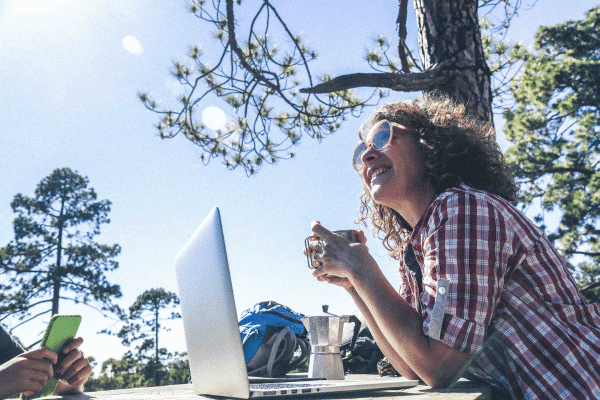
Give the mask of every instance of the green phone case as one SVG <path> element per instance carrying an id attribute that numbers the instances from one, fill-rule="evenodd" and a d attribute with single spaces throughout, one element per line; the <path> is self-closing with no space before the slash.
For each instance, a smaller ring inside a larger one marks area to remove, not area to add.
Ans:
<path id="1" fill-rule="evenodd" d="M 81 315 L 55 315 L 51 318 L 41 343 L 40 347 L 47 347 L 59 355 L 59 362 L 62 358 L 61 350 L 67 343 L 74 339 L 81 321 Z M 55 373 L 53 377 L 47 381 L 45 385 L 40 392 L 32 396 L 25 396 L 22 392 L 20 398 L 23 400 L 28 400 L 46 396 L 52 395 L 56 389 L 60 375 L 59 373 Z"/>

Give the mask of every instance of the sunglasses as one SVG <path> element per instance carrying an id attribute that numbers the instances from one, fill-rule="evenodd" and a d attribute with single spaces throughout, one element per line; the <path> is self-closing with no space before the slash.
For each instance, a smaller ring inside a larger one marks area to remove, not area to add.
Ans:
<path id="1" fill-rule="evenodd" d="M 372 145 L 377 151 L 383 151 L 390 145 L 393 135 L 393 127 L 397 128 L 403 131 L 407 131 L 407 128 L 397 123 L 385 120 L 381 120 L 374 125 L 367 133 L 366 138 L 372 137 Z M 363 154 L 371 145 L 367 145 L 366 141 L 361 141 L 355 148 L 352 159 L 352 164 L 355 170 L 359 171 L 363 167 L 362 156 Z"/>

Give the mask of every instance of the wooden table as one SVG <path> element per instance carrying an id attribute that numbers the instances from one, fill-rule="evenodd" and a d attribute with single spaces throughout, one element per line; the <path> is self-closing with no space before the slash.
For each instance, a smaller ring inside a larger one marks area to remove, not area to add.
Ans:
<path id="1" fill-rule="evenodd" d="M 439 399 L 458 400 L 489 400 L 491 396 L 490 388 L 484 385 L 476 384 L 465 379 L 461 379 L 450 388 L 434 389 L 424 385 L 420 385 L 412 388 L 399 390 L 370 391 L 364 392 L 341 394 L 325 394 L 321 396 L 312 395 L 303 397 L 308 400 L 317 398 L 336 399 L 372 399 L 421 400 Z M 84 400 L 96 399 L 101 400 L 196 400 L 209 398 L 195 395 L 191 384 L 182 385 L 103 391 L 62 397 L 52 396 L 45 399 Z M 364 376 L 350 376 L 345 379 L 364 379 Z M 373 379 L 374 375 L 368 375 L 369 379 Z"/>

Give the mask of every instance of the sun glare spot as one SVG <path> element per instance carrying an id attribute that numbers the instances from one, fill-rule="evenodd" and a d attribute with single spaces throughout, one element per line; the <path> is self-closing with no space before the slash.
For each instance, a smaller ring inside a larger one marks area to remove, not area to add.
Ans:
<path id="1" fill-rule="evenodd" d="M 226 116 L 223 110 L 216 106 L 211 106 L 204 109 L 202 113 L 202 120 L 205 125 L 209 128 L 213 130 L 220 130 L 224 128 L 226 123 Z"/>
<path id="2" fill-rule="evenodd" d="M 143 48 L 140 42 L 135 37 L 131 36 L 125 36 L 122 40 L 123 47 L 129 52 L 135 55 L 141 55 L 143 52 Z"/>

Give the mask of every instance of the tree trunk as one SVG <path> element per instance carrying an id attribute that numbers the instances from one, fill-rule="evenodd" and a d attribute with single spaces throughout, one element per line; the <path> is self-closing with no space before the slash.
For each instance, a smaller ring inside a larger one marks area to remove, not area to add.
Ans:
<path id="1" fill-rule="evenodd" d="M 449 77 L 435 89 L 446 94 L 456 101 L 465 104 L 470 111 L 484 121 L 493 122 L 491 83 L 490 72 L 485 59 L 478 20 L 478 2 L 474 0 L 414 0 L 419 33 L 419 49 L 425 71 L 436 70 L 445 71 Z"/>
<path id="2" fill-rule="evenodd" d="M 64 209 L 64 198 L 62 201 L 60 213 L 58 219 L 58 228 L 57 259 L 52 276 L 53 282 L 52 314 L 53 315 L 58 314 L 59 310 L 59 303 L 61 284 L 62 278 L 61 280 L 62 272 L 61 274 L 62 262 L 62 243 L 64 223 L 64 217 L 63 213 Z"/>
<path id="3" fill-rule="evenodd" d="M 160 386 L 159 378 L 158 374 L 159 356 L 159 331 L 160 327 L 159 318 L 159 308 L 158 304 L 155 310 L 155 361 L 154 378 L 154 382 L 156 386 Z"/>
<path id="4" fill-rule="evenodd" d="M 301 89 L 300 93 L 328 93 L 360 87 L 377 87 L 406 92 L 416 91 L 431 92 L 436 91 L 446 94 L 452 99 L 465 105 L 470 113 L 484 121 L 493 123 L 491 83 L 491 74 L 485 59 L 478 17 L 478 2 L 474 0 L 414 0 L 415 9 L 419 33 L 419 48 L 423 64 L 423 72 L 405 73 L 359 73 L 342 75 L 310 88 Z M 405 20 L 403 4 L 401 0 L 398 23 L 402 24 Z M 404 30 L 399 27 L 399 49 L 402 48 Z M 403 52 L 399 51 L 399 56 L 403 59 Z"/>

